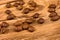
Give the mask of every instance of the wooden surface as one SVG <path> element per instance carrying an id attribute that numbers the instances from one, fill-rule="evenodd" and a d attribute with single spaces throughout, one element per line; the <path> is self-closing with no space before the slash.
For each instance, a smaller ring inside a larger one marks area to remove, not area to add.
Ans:
<path id="1" fill-rule="evenodd" d="M 36 3 L 40 5 L 44 5 L 44 6 L 43 10 L 37 11 L 36 12 L 39 12 L 41 15 L 41 17 L 42 15 L 45 20 L 45 23 L 43 24 L 39 24 L 35 23 L 31 25 L 33 25 L 33 28 L 34 26 L 36 30 L 34 31 L 36 32 L 28 32 L 27 30 L 19 32 L 15 32 L 11 31 L 9 33 L 4 34 L 0 34 L 0 40 L 60 40 L 60 20 L 56 21 L 53 22 L 52 20 L 51 22 L 49 16 L 48 18 L 49 12 L 47 12 L 49 4 L 52 4 L 53 3 L 57 5 L 58 6 L 60 6 L 60 5 L 56 4 L 58 3 L 58 0 L 34 0 Z M 0 20 L 4 20 L 5 20 L 7 16 L 8 15 L 3 12 L 9 8 L 7 8 L 5 7 L 6 3 L 12 1 L 13 1 L 15 0 L 11 0 L 7 1 L 8 0 L 4 1 L 6 0 L 1 0 L 0 3 L 1 4 L 3 5 L 0 5 Z M 18 17 L 24 14 L 20 13 L 22 12 L 18 10 L 13 7 L 11 8 L 10 9 L 14 15 L 16 15 Z M 14 20 L 9 20 L 5 21 L 8 22 L 10 24 L 9 29 L 12 30 L 13 26 L 11 25 L 18 20 L 24 20 L 26 18 L 18 18 Z M 57 6 L 56 11 L 60 16 L 60 8 L 59 10 Z M 35 12 L 32 12 L 28 14 L 30 16 L 34 14 Z M 27 3 L 29 0 L 28 1 L 26 0 L 24 1 Z M 24 7 L 28 6 L 26 5 L 28 4 L 24 5 Z M 13 4 L 15 2 L 11 3 Z M 2 22 L 4 21 L 0 21 Z M 32 14 L 31 15 L 31 13 L 32 13 Z"/>

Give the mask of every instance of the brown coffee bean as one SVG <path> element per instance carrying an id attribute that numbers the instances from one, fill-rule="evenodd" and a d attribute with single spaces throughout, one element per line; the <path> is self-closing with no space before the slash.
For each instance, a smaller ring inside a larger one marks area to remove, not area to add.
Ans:
<path id="1" fill-rule="evenodd" d="M 34 19 L 30 18 L 29 18 L 25 20 L 26 23 L 31 24 L 35 21 Z"/>
<path id="2" fill-rule="evenodd" d="M 23 26 L 18 26 L 14 28 L 14 31 L 19 32 L 23 30 L 22 27 Z"/>
<path id="3" fill-rule="evenodd" d="M 34 18 L 38 18 L 39 17 L 39 13 L 35 13 L 32 17 Z"/>
<path id="4" fill-rule="evenodd" d="M 49 14 L 49 17 L 53 17 L 57 15 L 57 13 L 55 12 L 51 12 L 53 13 Z"/>
<path id="5" fill-rule="evenodd" d="M 29 1 L 29 3 L 27 3 L 33 7 L 36 7 L 38 5 L 33 1 Z"/>
<path id="6" fill-rule="evenodd" d="M 7 16 L 7 20 L 11 20 L 15 18 L 16 18 L 16 16 L 12 14 L 10 14 Z"/>
<path id="7" fill-rule="evenodd" d="M 6 5 L 6 8 L 10 8 L 11 6 L 10 2 L 9 4 L 8 2 Z"/>
<path id="8" fill-rule="evenodd" d="M 55 16 L 51 18 L 51 21 L 56 21 L 60 19 L 60 17 L 59 16 Z"/>
<path id="9" fill-rule="evenodd" d="M 17 21 L 12 25 L 17 26 L 23 25 L 22 24 L 23 22 L 19 20 Z"/>
<path id="10" fill-rule="evenodd" d="M 22 25 L 23 30 L 27 30 L 29 28 L 29 24 L 24 22 Z"/>
<path id="11" fill-rule="evenodd" d="M 16 9 L 21 10 L 23 9 L 23 6 L 20 6 L 16 7 Z"/>
<path id="12" fill-rule="evenodd" d="M 30 26 L 28 30 L 30 32 L 34 32 L 35 30 L 36 29 L 32 26 Z"/>
<path id="13" fill-rule="evenodd" d="M 51 8 L 47 11 L 49 12 L 52 13 L 50 12 L 55 12 L 55 9 Z"/>
<path id="14" fill-rule="evenodd" d="M 0 24 L 1 28 L 5 28 L 9 26 L 10 25 L 6 22 L 3 22 Z"/>
<path id="15" fill-rule="evenodd" d="M 12 12 L 10 10 L 6 10 L 5 12 L 6 14 L 10 14 Z"/>
<path id="16" fill-rule="evenodd" d="M 24 14 L 28 14 L 30 11 L 30 9 L 29 8 L 25 8 L 23 11 Z"/>
<path id="17" fill-rule="evenodd" d="M 50 4 L 48 8 L 54 8 L 55 10 L 56 6 L 55 4 L 54 4 Z"/>
<path id="18" fill-rule="evenodd" d="M 42 18 L 40 18 L 36 21 L 40 24 L 43 24 L 45 20 Z"/>

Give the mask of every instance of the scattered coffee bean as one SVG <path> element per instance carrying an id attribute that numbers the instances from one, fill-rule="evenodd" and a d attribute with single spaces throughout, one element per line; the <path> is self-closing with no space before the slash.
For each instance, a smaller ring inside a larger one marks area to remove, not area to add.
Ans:
<path id="1" fill-rule="evenodd" d="M 0 24 L 1 28 L 5 28 L 9 26 L 10 25 L 6 22 L 3 22 Z"/>
<path id="2" fill-rule="evenodd" d="M 50 4 L 48 8 L 54 8 L 55 10 L 56 6 L 55 4 L 54 4 Z"/>
<path id="3" fill-rule="evenodd" d="M 53 12 L 49 14 L 49 17 L 53 17 L 57 15 L 57 13 L 55 12 Z"/>
<path id="4" fill-rule="evenodd" d="M 51 8 L 47 11 L 49 12 L 52 13 L 50 12 L 55 12 L 55 9 Z"/>
<path id="5" fill-rule="evenodd" d="M 28 14 L 30 11 L 30 9 L 29 8 L 25 8 L 23 11 L 24 14 Z"/>
<path id="6" fill-rule="evenodd" d="M 22 25 L 23 27 L 22 26 L 23 30 L 27 30 L 29 28 L 29 24 L 24 22 Z"/>
<path id="7" fill-rule="evenodd" d="M 7 16 L 7 20 L 11 20 L 15 18 L 16 18 L 16 16 L 12 14 L 10 14 Z"/>
<path id="8" fill-rule="evenodd" d="M 23 30 L 22 27 L 23 26 L 18 26 L 14 28 L 14 31 L 19 32 Z"/>
<path id="9" fill-rule="evenodd" d="M 36 21 L 40 24 L 43 24 L 45 20 L 42 18 L 40 18 Z"/>
<path id="10" fill-rule="evenodd" d="M 8 2 L 6 5 L 7 8 L 10 8 L 11 6 L 10 2 L 9 4 Z"/>
<path id="11" fill-rule="evenodd" d="M 16 7 L 16 9 L 21 10 L 23 9 L 23 6 L 20 6 Z"/>
<path id="12" fill-rule="evenodd" d="M 6 10 L 5 12 L 6 14 L 10 14 L 12 12 L 10 10 Z"/>
<path id="13" fill-rule="evenodd" d="M 35 13 L 32 17 L 34 18 L 38 18 L 39 17 L 39 13 Z"/>
<path id="14" fill-rule="evenodd" d="M 59 16 L 55 16 L 51 18 L 51 21 L 56 21 L 60 19 L 60 17 Z"/>
<path id="15" fill-rule="evenodd" d="M 12 25 L 16 26 L 20 26 L 22 23 L 22 21 L 18 20 L 20 21 L 17 21 Z"/>
<path id="16" fill-rule="evenodd" d="M 30 32 L 34 32 L 35 30 L 36 29 L 32 26 L 30 26 L 28 30 Z"/>

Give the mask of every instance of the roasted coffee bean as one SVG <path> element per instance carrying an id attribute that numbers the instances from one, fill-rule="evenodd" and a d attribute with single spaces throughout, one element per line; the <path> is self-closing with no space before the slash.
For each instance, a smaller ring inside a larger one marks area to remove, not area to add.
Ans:
<path id="1" fill-rule="evenodd" d="M 10 8 L 11 6 L 10 2 L 9 4 L 8 2 L 6 5 L 7 8 Z"/>
<path id="2" fill-rule="evenodd" d="M 25 8 L 23 11 L 24 14 L 28 14 L 30 11 L 30 9 L 29 8 Z"/>
<path id="3" fill-rule="evenodd" d="M 50 4 L 48 8 L 54 8 L 55 10 L 56 6 L 55 4 L 54 4 Z"/>
<path id="4" fill-rule="evenodd" d="M 29 24 L 24 22 L 22 25 L 23 30 L 27 30 L 29 28 Z"/>
<path id="5" fill-rule="evenodd" d="M 16 9 L 21 10 L 23 9 L 23 6 L 20 6 L 16 7 Z"/>
<path id="6" fill-rule="evenodd" d="M 34 18 L 38 18 L 39 17 L 39 13 L 35 13 L 32 17 Z"/>
<path id="7" fill-rule="evenodd" d="M 15 18 L 16 18 L 16 16 L 12 14 L 10 14 L 7 16 L 7 20 L 11 20 Z"/>
<path id="8" fill-rule="evenodd" d="M 49 13 L 54 12 L 55 12 L 55 9 L 51 8 L 47 10 L 49 11 L 47 12 L 51 12 Z"/>
<path id="9" fill-rule="evenodd" d="M 30 32 L 34 32 L 35 30 L 36 29 L 32 26 L 30 26 L 28 30 Z"/>
<path id="10" fill-rule="evenodd" d="M 22 27 L 23 26 L 18 26 L 14 28 L 14 31 L 19 32 L 23 30 Z"/>
<path id="11" fill-rule="evenodd" d="M 31 18 L 27 18 L 25 21 L 26 23 L 31 24 L 32 24 L 35 20 Z"/>
<path id="12" fill-rule="evenodd" d="M 36 21 L 40 24 L 43 24 L 45 20 L 42 18 L 40 18 Z"/>
<path id="13" fill-rule="evenodd" d="M 29 3 L 27 3 L 33 7 L 36 7 L 38 5 L 33 1 L 29 1 Z"/>
<path id="14" fill-rule="evenodd" d="M 57 15 L 57 13 L 55 12 L 53 12 L 49 14 L 49 17 L 53 17 Z"/>
<path id="15" fill-rule="evenodd" d="M 3 22 L 0 24 L 1 28 L 5 28 L 9 26 L 10 25 L 6 22 Z"/>
<path id="16" fill-rule="evenodd" d="M 56 21 L 60 19 L 60 17 L 59 16 L 55 16 L 51 18 L 51 21 Z"/>
<path id="17" fill-rule="evenodd" d="M 12 25 L 16 26 L 20 26 L 23 22 L 19 20 L 17 21 Z"/>
<path id="18" fill-rule="evenodd" d="M 10 14 L 12 12 L 10 10 L 6 10 L 5 12 L 6 14 Z"/>

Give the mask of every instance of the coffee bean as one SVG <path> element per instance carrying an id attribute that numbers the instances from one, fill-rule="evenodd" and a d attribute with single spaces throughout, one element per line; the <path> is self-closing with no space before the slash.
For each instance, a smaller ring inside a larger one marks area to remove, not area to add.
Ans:
<path id="1" fill-rule="evenodd" d="M 50 4 L 48 8 L 54 8 L 55 10 L 56 6 L 55 4 L 54 4 Z"/>
<path id="2" fill-rule="evenodd" d="M 1 28 L 5 28 L 9 26 L 10 25 L 6 22 L 3 22 L 0 24 Z"/>
<path id="3" fill-rule="evenodd" d="M 10 8 L 11 6 L 10 2 L 9 4 L 8 2 L 6 5 L 7 8 Z"/>
<path id="4" fill-rule="evenodd" d="M 35 13 L 32 17 L 34 18 L 38 18 L 39 17 L 39 13 Z"/>
<path id="5" fill-rule="evenodd" d="M 10 10 L 6 10 L 5 12 L 6 14 L 10 14 L 12 12 Z"/>
<path id="6" fill-rule="evenodd" d="M 16 9 L 21 10 L 23 9 L 23 6 L 20 6 L 16 7 Z"/>
<path id="7" fill-rule="evenodd" d="M 38 5 L 33 1 L 29 1 L 29 3 L 27 3 L 33 7 L 36 7 Z"/>
<path id="8" fill-rule="evenodd" d="M 52 13 L 50 12 L 55 12 L 55 9 L 51 8 L 47 11 L 49 12 Z"/>
<path id="9" fill-rule="evenodd" d="M 34 19 L 30 18 L 29 18 L 25 20 L 26 23 L 31 24 L 35 21 Z"/>
<path id="10" fill-rule="evenodd" d="M 28 30 L 30 32 L 34 32 L 35 30 L 36 29 L 32 26 L 30 26 Z"/>
<path id="11" fill-rule="evenodd" d="M 10 14 L 7 16 L 7 20 L 11 20 L 15 18 L 16 18 L 16 16 L 12 14 Z"/>
<path id="12" fill-rule="evenodd" d="M 14 28 L 14 31 L 19 32 L 23 30 L 22 27 L 23 26 L 18 26 Z"/>
<path id="13" fill-rule="evenodd" d="M 55 16 L 51 18 L 51 21 L 56 21 L 60 19 L 60 17 L 59 16 Z"/>
<path id="14" fill-rule="evenodd" d="M 30 9 L 29 8 L 25 8 L 23 11 L 24 14 L 28 14 L 30 11 Z"/>
<path id="15" fill-rule="evenodd" d="M 49 17 L 53 17 L 57 15 L 57 13 L 55 12 L 53 12 L 49 14 Z"/>
<path id="16" fill-rule="evenodd" d="M 22 25 L 23 27 L 22 26 L 23 30 L 27 30 L 29 28 L 29 24 L 24 22 Z"/>
<path id="17" fill-rule="evenodd" d="M 16 26 L 20 26 L 23 22 L 19 20 L 17 21 L 12 25 Z"/>
<path id="18" fill-rule="evenodd" d="M 36 21 L 40 24 L 43 24 L 45 20 L 42 18 L 40 18 Z"/>

